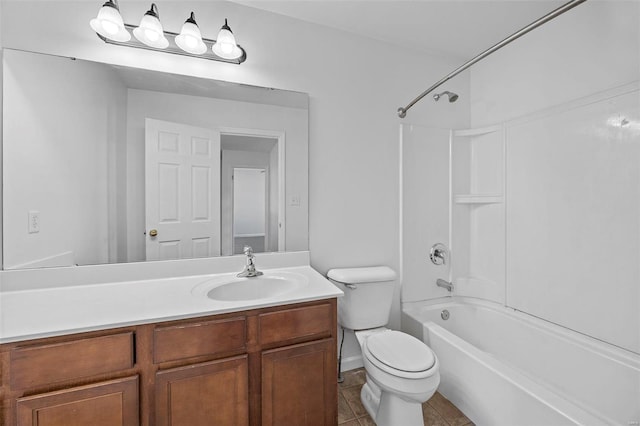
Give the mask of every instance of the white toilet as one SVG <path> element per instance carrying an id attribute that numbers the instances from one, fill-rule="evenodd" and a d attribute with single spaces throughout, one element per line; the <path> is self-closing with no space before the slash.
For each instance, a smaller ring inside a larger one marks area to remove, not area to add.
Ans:
<path id="1" fill-rule="evenodd" d="M 395 271 L 385 266 L 375 267 L 334 269 L 328 272 L 327 277 L 345 293 L 338 303 L 338 321 L 343 328 L 354 330 L 362 351 L 362 356 L 366 373 L 366 383 L 362 388 L 361 399 L 366 409 L 378 426 L 423 426 L 422 404 L 435 393 L 440 381 L 438 360 L 430 348 L 421 341 L 405 333 L 384 328 L 388 322 L 394 289 L 393 281 L 396 277 Z"/>

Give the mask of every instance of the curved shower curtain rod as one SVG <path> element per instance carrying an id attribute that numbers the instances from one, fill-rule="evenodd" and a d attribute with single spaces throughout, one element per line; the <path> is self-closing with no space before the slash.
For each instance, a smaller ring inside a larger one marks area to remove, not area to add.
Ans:
<path id="1" fill-rule="evenodd" d="M 573 0 L 568 2 L 511 35 L 468 61 L 447 75 L 423 92 L 406 106 L 398 108 L 398 116 L 403 119 L 406 115 L 407 111 L 424 97 L 444 83 L 489 55 L 520 37 L 541 25 L 568 11 L 587 0 Z"/>

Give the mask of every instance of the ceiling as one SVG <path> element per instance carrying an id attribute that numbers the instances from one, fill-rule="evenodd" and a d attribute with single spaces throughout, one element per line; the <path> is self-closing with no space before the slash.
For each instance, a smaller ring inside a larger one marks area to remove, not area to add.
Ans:
<path id="1" fill-rule="evenodd" d="M 555 0 L 504 0 L 498 1 L 468 0 L 278 0 L 233 0 L 237 3 L 349 32 L 374 39 L 405 46 L 427 53 L 448 56 L 457 59 L 469 59 L 566 2 Z"/>

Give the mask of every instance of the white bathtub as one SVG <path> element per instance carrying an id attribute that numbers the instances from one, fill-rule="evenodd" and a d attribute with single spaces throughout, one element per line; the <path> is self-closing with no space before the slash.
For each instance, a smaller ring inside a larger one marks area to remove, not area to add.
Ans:
<path id="1" fill-rule="evenodd" d="M 403 330 L 423 340 L 435 351 L 440 363 L 441 382 L 439 391 L 450 400 L 478 425 L 538 426 L 547 425 L 599 425 L 618 424 L 628 426 L 640 426 L 640 356 L 520 312 L 498 305 L 473 299 L 447 298 L 448 302 L 413 302 L 403 304 Z M 449 313 L 449 320 L 443 320 L 440 315 L 445 308 Z"/>

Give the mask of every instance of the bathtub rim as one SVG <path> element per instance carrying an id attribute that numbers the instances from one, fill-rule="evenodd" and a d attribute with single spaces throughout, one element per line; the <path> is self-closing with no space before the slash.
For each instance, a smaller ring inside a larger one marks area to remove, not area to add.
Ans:
<path id="1" fill-rule="evenodd" d="M 586 350 L 592 351 L 609 360 L 630 368 L 640 371 L 640 354 L 598 339 L 516 309 L 499 303 L 476 298 L 457 296 L 449 296 L 447 297 L 422 301 L 402 302 L 401 316 L 407 315 L 418 322 L 420 317 L 420 311 L 427 309 L 432 310 L 443 309 L 449 306 L 461 306 L 470 305 L 485 308 L 496 312 L 501 315 L 507 315 L 519 322 L 554 336 L 564 341 L 578 346 Z M 422 323 L 431 320 L 422 318 Z"/>
<path id="2" fill-rule="evenodd" d="M 470 357 L 483 368 L 488 370 L 510 386 L 545 406 L 550 410 L 577 425 L 588 426 L 604 424 L 617 424 L 613 420 L 598 413 L 583 405 L 571 400 L 540 383 L 520 370 L 493 357 L 438 324 L 431 321 L 426 321 L 423 326 L 426 333 L 435 333 L 453 347 L 465 356 Z M 444 397 L 450 397 L 454 403 L 462 408 L 470 408 L 462 401 L 457 401 L 455 397 L 443 392 Z"/>
<path id="3" fill-rule="evenodd" d="M 402 307 L 403 327 L 407 326 L 407 315 L 412 323 L 414 332 L 420 326 L 423 340 L 430 343 L 433 332 L 442 339 L 444 333 L 446 344 L 451 345 L 466 356 L 470 356 L 484 368 L 494 372 L 500 377 L 554 411 L 579 425 L 606 424 L 623 424 L 611 417 L 609 413 L 598 410 L 553 385 L 549 387 L 528 372 L 485 351 L 446 328 L 438 314 L 441 309 L 462 308 L 462 309 L 477 308 L 492 311 L 496 314 L 509 316 L 508 321 L 516 321 L 508 327 L 529 327 L 532 332 L 547 335 L 552 339 L 559 339 L 560 344 L 571 345 L 578 350 L 590 352 L 604 363 L 614 363 L 634 374 L 640 375 L 640 356 L 616 346 L 582 334 L 498 303 L 471 298 L 455 296 L 426 301 L 404 303 Z M 474 405 L 465 405 L 465 400 L 457 400 L 456 395 L 443 392 L 444 396 L 450 399 L 462 409 L 466 408 L 471 411 L 466 415 L 473 415 Z"/>

